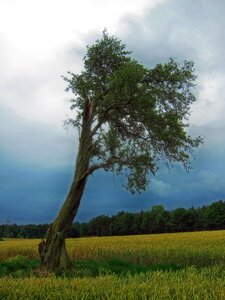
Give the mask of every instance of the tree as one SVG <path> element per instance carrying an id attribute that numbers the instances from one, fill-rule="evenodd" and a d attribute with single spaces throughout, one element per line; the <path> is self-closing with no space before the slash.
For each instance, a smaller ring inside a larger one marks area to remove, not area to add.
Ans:
<path id="1" fill-rule="evenodd" d="M 109 235 L 109 229 L 110 221 L 111 221 L 110 217 L 109 217 L 105 215 L 101 215 L 101 216 L 96 217 L 91 220 L 90 220 L 89 224 L 90 228 L 90 235 L 93 236 L 105 236 Z"/>
<path id="2" fill-rule="evenodd" d="M 152 228 L 151 229 L 151 233 L 158 233 L 165 232 L 166 228 L 167 218 L 168 213 L 165 209 L 163 205 L 157 205 L 153 206 L 150 212 L 151 224 Z"/>
<path id="3" fill-rule="evenodd" d="M 207 229 L 212 230 L 220 229 L 224 229 L 225 223 L 225 202 L 222 200 L 218 201 L 213 203 L 209 206 L 204 209 L 203 216 L 204 227 Z"/>
<path id="4" fill-rule="evenodd" d="M 193 62 L 185 61 L 181 67 L 172 57 L 166 64 L 157 64 L 154 68 L 150 69 L 131 57 L 131 52 L 125 50 L 125 46 L 120 40 L 104 31 L 101 39 L 96 41 L 93 45 L 87 47 L 87 53 L 84 59 L 84 71 L 79 74 L 70 73 L 64 80 L 68 83 L 67 91 L 72 91 L 74 97 L 71 108 L 76 110 L 76 119 L 68 119 L 65 123 L 75 126 L 79 133 L 79 143 L 74 176 L 68 195 L 54 222 L 50 226 L 46 239 L 38 246 L 43 268 L 51 269 L 60 268 L 69 268 L 71 264 L 65 245 L 65 238 L 79 207 L 82 196 L 89 176 L 95 171 L 100 169 L 126 175 L 127 179 L 126 188 L 133 193 L 145 190 L 148 184 L 150 173 L 156 174 L 158 162 L 162 160 L 169 166 L 176 162 L 181 162 L 188 171 L 192 152 L 202 141 L 201 137 L 193 138 L 186 133 L 187 122 L 191 104 L 196 100 L 193 93 L 195 79 Z"/>
<path id="5" fill-rule="evenodd" d="M 188 210 L 184 208 L 177 208 L 171 212 L 171 228 L 173 232 L 179 232 L 188 231 L 189 229 L 189 217 Z"/>
<path id="6" fill-rule="evenodd" d="M 131 230 L 132 230 L 133 216 L 132 214 L 127 212 L 121 211 L 115 216 L 113 216 L 110 228 L 111 235 L 128 235 L 132 233 Z"/>

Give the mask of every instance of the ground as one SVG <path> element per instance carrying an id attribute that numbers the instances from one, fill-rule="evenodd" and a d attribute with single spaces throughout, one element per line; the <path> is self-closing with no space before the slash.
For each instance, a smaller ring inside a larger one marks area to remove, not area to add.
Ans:
<path id="1" fill-rule="evenodd" d="M 225 299 L 225 231 L 213 231 L 209 232 L 202 232 L 148 235 L 94 238 L 67 239 L 67 246 L 71 257 L 74 262 L 74 268 L 70 271 L 63 274 L 59 272 L 43 274 L 38 268 L 40 263 L 37 251 L 38 240 L 6 239 L 0 242 L 0 299 L 180 299 Z"/>

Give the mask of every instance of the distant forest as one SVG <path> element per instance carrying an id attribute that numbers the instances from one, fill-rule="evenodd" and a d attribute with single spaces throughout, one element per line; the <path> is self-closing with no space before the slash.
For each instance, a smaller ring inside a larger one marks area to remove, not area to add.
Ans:
<path id="1" fill-rule="evenodd" d="M 210 230 L 216 230 L 225 229 L 225 202 L 221 200 L 211 204 L 211 205 L 198 208 L 193 207 L 188 209 L 183 208 L 179 208 L 170 211 L 165 209 L 163 205 L 154 206 L 148 211 L 142 211 L 138 213 L 130 213 L 122 211 L 117 214 L 110 217 L 106 215 L 103 215 L 96 217 L 85 223 L 76 222 L 72 224 L 68 234 L 68 238 L 96 236 L 132 235 L 143 234 L 165 233 Z M 28 225 L 4 224 L 0 226 L 0 237 L 3 238 L 45 238 L 44 237 L 50 224 Z"/>

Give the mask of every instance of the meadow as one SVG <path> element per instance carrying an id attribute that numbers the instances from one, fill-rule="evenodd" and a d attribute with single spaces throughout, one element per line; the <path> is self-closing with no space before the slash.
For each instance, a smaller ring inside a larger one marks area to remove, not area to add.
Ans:
<path id="1" fill-rule="evenodd" d="M 225 231 L 208 231 L 206 232 L 178 233 L 131 236 L 101 237 L 70 239 L 66 240 L 69 253 L 74 262 L 74 269 L 66 273 L 51 273 L 43 274 L 38 270 L 39 262 L 37 247 L 39 240 L 35 239 L 6 239 L 0 242 L 0 299 L 189 299 L 225 299 Z"/>

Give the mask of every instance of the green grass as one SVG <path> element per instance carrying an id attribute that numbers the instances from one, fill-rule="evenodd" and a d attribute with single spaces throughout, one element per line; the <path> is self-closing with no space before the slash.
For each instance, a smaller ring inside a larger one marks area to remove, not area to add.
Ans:
<path id="1" fill-rule="evenodd" d="M 8 276 L 10 275 L 14 277 L 20 277 L 29 276 L 32 270 L 33 270 L 39 266 L 40 265 L 40 261 L 37 259 L 29 259 L 25 257 L 21 256 L 16 256 L 6 260 L 0 261 L 0 277 Z"/>
<path id="2" fill-rule="evenodd" d="M 106 275 L 120 275 L 120 276 L 129 274 L 131 275 L 150 272 L 163 271 L 169 272 L 174 271 L 180 270 L 182 268 L 180 266 L 173 264 L 168 264 L 146 265 L 142 265 L 136 264 L 126 261 L 115 259 L 106 261 L 88 260 L 78 260 L 73 263 L 73 269 L 69 271 L 65 272 L 56 271 L 54 276 L 61 277 L 59 276 L 68 277 L 92 277 Z M 40 265 L 40 259 L 29 259 L 25 257 L 21 256 L 16 256 L 6 260 L 0 261 L 0 277 L 8 276 L 16 278 L 23 277 L 30 277 L 35 275 L 35 271 Z"/>
<path id="3" fill-rule="evenodd" d="M 174 264 L 169 264 L 147 265 L 149 266 L 144 265 L 140 265 L 129 262 L 116 259 L 106 261 L 88 260 L 81 260 L 74 262 L 74 268 L 71 274 L 72 276 L 87 277 L 110 275 L 117 275 L 121 276 L 129 274 L 131 275 L 143 273 L 159 271 L 165 271 L 169 272 L 179 270 L 182 268 Z M 65 275 L 70 275 L 70 272 Z"/>
<path id="4" fill-rule="evenodd" d="M 194 267 L 189 267 L 185 269 L 174 271 L 158 271 L 135 274 L 118 275 L 114 274 L 111 275 L 89 276 L 81 278 L 77 277 L 70 278 L 62 276 L 58 277 L 52 274 L 45 278 L 38 277 L 14 278 L 9 276 L 0 278 L 0 299 L 9 300 L 43 300 L 93 300 L 109 300 L 144 300 L 148 299 L 157 300 L 214 300 L 216 299 L 221 300 L 225 299 L 225 274 L 224 267 L 213 266 L 199 270 Z"/>

